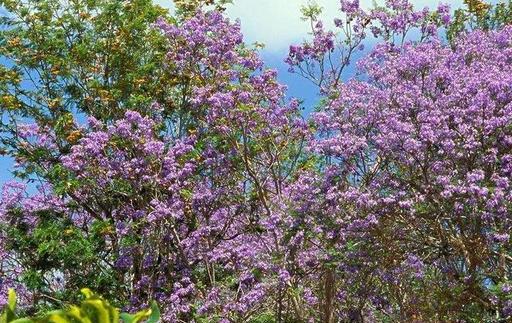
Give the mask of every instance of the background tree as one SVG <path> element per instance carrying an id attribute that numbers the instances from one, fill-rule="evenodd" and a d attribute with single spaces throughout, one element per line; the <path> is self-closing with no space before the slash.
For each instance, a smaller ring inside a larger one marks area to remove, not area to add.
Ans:
<path id="1" fill-rule="evenodd" d="M 65 196 L 71 185 L 68 175 L 62 168 L 60 160 L 82 136 L 79 124 L 84 122 L 85 116 L 93 116 L 108 123 L 122 116 L 127 109 L 146 111 L 155 100 L 172 109 L 168 104 L 171 93 L 164 91 L 177 81 L 166 72 L 162 64 L 165 53 L 165 41 L 161 34 L 150 26 L 159 17 L 166 14 L 165 10 L 147 1 L 73 1 L 69 2 L 51 1 L 1 1 L 6 12 L 2 17 L 2 29 L 0 33 L 0 51 L 2 58 L 1 108 L 2 113 L 1 138 L 3 151 L 15 159 L 20 165 L 15 172 L 17 176 L 43 186 L 49 185 L 42 196 L 52 191 L 59 196 Z M 93 229 L 88 237 L 73 231 L 70 216 L 62 217 L 47 213 L 36 230 L 12 225 L 8 225 L 9 234 L 24 245 L 10 247 L 18 250 L 17 258 L 24 257 L 28 269 L 22 278 L 34 292 L 35 304 L 42 295 L 51 294 L 58 299 L 69 297 L 77 293 L 52 294 L 48 276 L 56 268 L 75 268 L 77 280 L 67 277 L 71 289 L 85 285 L 96 286 L 107 296 L 120 294 L 121 283 L 110 273 L 96 270 L 104 260 L 102 228 Z M 35 135 L 45 132 L 47 145 L 38 145 Z M 74 200 L 79 205 L 84 202 Z"/>
<path id="2" fill-rule="evenodd" d="M 512 1 L 508 0 L 500 1 L 494 5 L 480 0 L 464 0 L 465 7 L 455 10 L 453 21 L 447 30 L 447 36 L 450 41 L 455 40 L 460 33 L 464 31 L 477 29 L 484 30 L 494 30 L 499 29 L 507 25 L 512 24 Z"/>

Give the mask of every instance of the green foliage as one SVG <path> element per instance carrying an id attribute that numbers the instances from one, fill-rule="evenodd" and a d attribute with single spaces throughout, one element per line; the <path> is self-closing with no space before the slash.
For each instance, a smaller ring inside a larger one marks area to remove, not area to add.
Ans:
<path id="1" fill-rule="evenodd" d="M 60 323 L 65 323 L 69 322 L 76 323 L 111 323 L 120 322 L 120 318 L 125 323 L 135 323 L 139 322 L 156 323 L 160 321 L 160 313 L 156 302 L 152 302 L 151 308 L 140 311 L 134 314 L 124 313 L 120 314 L 118 309 L 112 306 L 103 298 L 93 293 L 88 289 L 82 289 L 82 294 L 86 297 L 79 306 L 73 305 L 62 309 L 51 311 L 39 316 L 31 318 L 17 318 L 16 313 L 16 295 L 14 290 L 9 289 L 8 304 L 4 309 L 0 317 L 0 323 L 41 323 L 45 322 Z"/>
<path id="2" fill-rule="evenodd" d="M 321 7 L 317 4 L 313 2 L 310 2 L 306 5 L 301 7 L 302 20 L 310 21 L 314 21 L 315 20 L 321 15 L 322 11 L 322 7 Z"/>
<path id="3" fill-rule="evenodd" d="M 465 7 L 456 10 L 453 17 L 453 20 L 447 31 L 447 36 L 450 42 L 453 42 L 461 32 L 477 29 L 486 30 L 499 29 L 506 25 L 512 24 L 512 0 L 503 0 L 495 4 L 491 4 L 481 0 L 464 0 Z"/>
<path id="4" fill-rule="evenodd" d="M 216 10 L 223 11 L 225 10 L 226 5 L 233 3 L 233 0 L 173 0 L 176 7 L 178 14 L 185 16 L 193 15 L 199 8 L 204 7 L 214 7 Z"/>
<path id="5" fill-rule="evenodd" d="M 67 289 L 52 297 L 76 302 L 76 296 L 70 291 L 79 289 L 83 285 L 93 286 L 98 291 L 116 303 L 124 292 L 124 288 L 119 277 L 110 271 L 103 269 L 102 263 L 106 256 L 105 238 L 111 231 L 108 221 L 95 220 L 88 233 L 82 231 L 75 227 L 70 219 L 61 217 L 61 215 L 48 212 L 41 212 L 38 225 L 32 230 L 22 225 L 17 225 L 1 228 L 12 238 L 10 248 L 17 251 L 20 260 L 26 265 L 26 269 L 20 279 L 33 293 L 43 295 L 49 294 L 51 282 L 47 278 L 57 270 L 68 276 Z M 50 309 L 59 304 L 53 299 L 47 299 L 51 303 L 45 302 L 36 303 L 33 311 L 38 311 Z"/>
<path id="6" fill-rule="evenodd" d="M 167 11 L 148 0 L 120 1 L 100 0 L 87 1 L 77 0 L 64 2 L 54 0 L 28 1 L 1 0 L 0 4 L 8 11 L 0 15 L 0 77 L 0 111 L 7 112 L 11 115 L 21 115 L 34 119 L 40 124 L 54 128 L 61 139 L 73 144 L 80 136 L 73 124 L 72 113 L 82 113 L 106 120 L 114 119 L 129 109 L 148 112 L 151 102 L 168 103 L 169 88 L 175 81 L 162 66 L 166 45 L 163 36 L 152 25 L 158 17 L 167 15 Z M 9 131 L 8 123 L 1 125 L 3 131 Z M 4 143 L 15 144 L 2 137 Z"/>
<path id="7" fill-rule="evenodd" d="M 250 320 L 250 323 L 269 323 L 276 322 L 276 317 L 275 319 L 274 313 L 270 312 L 267 312 L 260 314 Z"/>
<path id="8" fill-rule="evenodd" d="M 156 101 L 171 115 L 175 108 L 170 98 L 177 92 L 181 81 L 163 66 L 168 43 L 158 29 L 152 27 L 158 17 L 173 21 L 166 10 L 156 5 L 150 0 L 73 0 L 69 1 L 49 0 L 0 0 L 0 115 L 0 151 L 24 163 L 26 167 L 15 171 L 15 176 L 31 181 L 45 179 L 52 187 L 57 196 L 69 196 L 69 213 L 38 212 L 38 226 L 29 229 L 19 216 L 13 215 L 14 222 L 0 229 L 8 235 L 12 244 L 6 247 L 15 251 L 26 269 L 19 280 L 30 287 L 35 296 L 33 312 L 51 309 L 61 304 L 41 295 L 50 295 L 55 299 L 78 300 L 70 291 L 86 285 L 108 298 L 117 306 L 126 301 L 126 288 L 122 274 L 112 269 L 114 253 L 109 250 L 114 233 L 111 219 L 97 216 L 86 231 L 76 225 L 71 218 L 74 211 L 90 205 L 92 201 L 78 201 L 72 193 L 88 183 L 77 179 L 60 164 L 59 158 L 71 149 L 83 135 L 74 119 L 84 116 L 92 116 L 107 123 L 117 119 L 128 109 L 151 115 L 151 104 Z M 18 124 L 31 121 L 55 134 L 56 150 L 19 144 Z M 105 208 L 113 208 L 124 197 L 133 193 L 131 186 L 119 181 L 105 197 Z M 51 290 L 49 279 L 57 270 L 68 276 L 66 290 L 58 293 Z"/>
<path id="9" fill-rule="evenodd" d="M 58 164 L 54 164 L 58 159 L 55 153 L 42 149 L 26 149 L 18 145 L 16 130 L 16 117 L 21 116 L 33 119 L 42 126 L 52 127 L 59 140 L 59 151 L 64 154 L 81 136 L 73 121 L 72 114 L 77 112 L 91 115 L 108 120 L 124 113 L 125 109 L 139 109 L 147 112 L 149 104 L 155 99 L 160 103 L 164 102 L 166 84 L 170 82 L 161 65 L 165 49 L 163 37 L 150 26 L 158 16 L 165 16 L 166 11 L 146 0 L 125 2 L 119 1 L 76 1 L 64 2 L 50 1 L 0 1 L 9 12 L 0 18 L 0 55 L 3 59 L 0 72 L 0 112 L 5 112 L 1 121 L 8 120 L 5 124 L 0 123 L 0 139 L 1 151 L 27 162 L 27 167 L 22 171 L 16 171 L 17 177 L 26 178 L 33 174 L 48 178 L 59 197 L 75 189 L 79 184 Z M 52 165 L 45 170 L 40 163 L 49 161 Z"/>

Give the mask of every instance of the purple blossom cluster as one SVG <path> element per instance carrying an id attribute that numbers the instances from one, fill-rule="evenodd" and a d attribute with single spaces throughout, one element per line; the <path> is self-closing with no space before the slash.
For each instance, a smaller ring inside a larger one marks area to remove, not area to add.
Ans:
<path id="1" fill-rule="evenodd" d="M 299 101 L 285 99 L 286 88 L 277 81 L 277 72 L 266 68 L 255 51 L 244 45 L 239 22 L 232 23 L 219 11 L 200 11 L 181 21 L 158 20 L 155 25 L 168 42 L 165 67 L 176 80 L 172 106 L 154 106 L 146 113 L 128 110 L 117 120 L 103 120 L 90 116 L 86 125 L 70 120 L 78 139 L 65 147 L 51 128 L 32 124 L 21 125 L 17 139 L 28 154 L 49 150 L 51 158 L 37 165 L 39 173 L 47 173 L 36 194 L 27 194 L 27 185 L 12 181 L 3 187 L 0 208 L 0 294 L 14 285 L 28 303 L 35 301 L 20 278 L 30 268 L 19 261 L 9 229 L 13 227 L 34 233 L 49 215 L 65 219 L 68 226 L 84 235 L 101 234 L 101 270 L 115 277 L 122 286 L 128 311 L 146 307 L 153 298 L 159 302 L 164 322 L 248 322 L 252 320 L 322 322 L 403 321 L 463 321 L 471 310 L 508 320 L 512 314 L 510 274 L 511 270 L 512 138 L 512 27 L 466 33 L 449 45 L 437 31 L 451 23 L 449 7 L 441 4 L 436 11 L 415 10 L 408 0 L 387 0 L 385 6 L 364 12 L 357 0 L 340 1 L 343 18 L 335 20 L 335 31 L 330 31 L 312 15 L 312 41 L 292 46 L 286 60 L 291 69 L 319 85 L 323 105 L 305 121 L 299 113 Z M 342 82 L 343 71 L 370 32 L 381 40 L 357 65 L 358 76 Z M 49 272 L 51 289 L 59 292 L 72 283 L 59 264 Z M 19 168 L 31 167 L 31 159 L 18 160 Z M 418 40 L 407 39 L 412 29 L 420 30 Z"/>
<path id="2" fill-rule="evenodd" d="M 438 28 L 449 26 L 451 19 L 450 6 L 441 3 L 434 12 L 425 7 L 417 12 L 410 0 L 385 0 L 385 6 L 378 6 L 370 10 L 363 10 L 358 0 L 340 0 L 340 7 L 343 17 L 334 19 L 335 31 L 326 31 L 321 20 L 315 15 L 304 17 L 311 21 L 311 33 L 312 39 L 299 45 L 291 45 L 285 63 L 289 64 L 289 71 L 298 74 L 319 86 L 322 93 L 327 93 L 332 85 L 335 89 L 341 81 L 344 70 L 350 65 L 356 52 L 363 51 L 365 47 L 363 42 L 370 34 L 390 44 L 401 46 L 415 33 L 420 33 L 419 41 L 437 38 Z"/>
<path id="3" fill-rule="evenodd" d="M 481 297 L 491 304 L 494 295 L 484 286 L 508 281 L 508 276 L 502 270 L 506 265 L 501 261 L 510 251 L 509 233 L 512 225 L 509 214 L 512 195 L 510 188 L 510 110 L 512 99 L 512 66 L 511 62 L 512 28 L 507 27 L 497 32 L 476 31 L 460 37 L 452 48 L 435 39 L 417 44 L 409 42 L 398 48 L 388 43 L 377 46 L 373 52 L 358 64 L 365 80 L 354 79 L 336 87 L 333 96 L 324 110 L 313 114 L 312 121 L 318 133 L 310 142 L 309 150 L 328 159 L 329 163 L 322 175 L 305 174 L 298 193 L 302 201 L 293 205 L 308 222 L 318 218 L 319 223 L 308 223 L 307 228 L 319 229 L 315 245 L 323 245 L 322 252 L 329 255 L 330 248 L 350 250 L 344 257 L 364 257 L 366 261 L 344 262 L 339 268 L 341 278 L 346 271 L 356 276 L 341 280 L 350 285 L 368 270 L 375 275 L 373 285 L 362 286 L 369 300 L 386 295 L 387 301 L 401 302 L 401 308 L 413 309 L 425 301 L 421 292 L 410 295 L 408 299 L 398 300 L 375 287 L 378 280 L 388 288 L 394 285 L 398 293 L 408 281 L 417 286 L 419 281 L 428 286 L 434 272 L 447 273 L 443 278 L 446 290 L 462 285 L 479 291 L 478 296 L 464 293 L 457 299 Z M 343 305 L 341 312 L 350 313 L 350 302 Z M 493 311 L 502 311 L 501 303 L 496 301 Z M 368 247 L 354 248 L 354 241 Z M 355 293 L 353 300 L 360 299 L 361 295 Z M 390 308 L 385 311 L 391 314 L 394 309 Z"/>

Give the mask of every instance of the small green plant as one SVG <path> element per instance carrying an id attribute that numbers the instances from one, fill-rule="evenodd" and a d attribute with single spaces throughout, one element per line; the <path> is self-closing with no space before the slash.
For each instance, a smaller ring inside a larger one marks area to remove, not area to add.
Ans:
<path id="1" fill-rule="evenodd" d="M 0 323 L 95 323 L 119 323 L 117 322 L 132 323 L 142 322 L 151 323 L 156 323 L 160 321 L 160 313 L 156 302 L 153 302 L 150 308 L 133 314 L 125 313 L 119 313 L 118 309 L 112 306 L 105 300 L 88 289 L 82 289 L 81 291 L 85 298 L 79 307 L 74 305 L 64 309 L 49 312 L 39 317 L 31 318 L 18 318 L 16 315 L 16 294 L 14 290 L 10 288 L 8 298 L 8 302 L 1 314 L 0 319 Z"/>

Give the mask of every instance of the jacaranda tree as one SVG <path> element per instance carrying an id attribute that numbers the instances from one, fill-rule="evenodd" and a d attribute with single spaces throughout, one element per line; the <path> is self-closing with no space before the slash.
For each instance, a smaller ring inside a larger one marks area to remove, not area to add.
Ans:
<path id="1" fill-rule="evenodd" d="M 291 47 L 287 60 L 291 69 L 317 84 L 326 98 L 319 112 L 313 114 L 311 120 L 316 132 L 308 147 L 323 162 L 317 171 L 305 173 L 299 181 L 292 185 L 291 214 L 296 214 L 296 230 L 293 234 L 301 243 L 296 249 L 303 251 L 316 271 L 316 278 L 323 281 L 317 297 L 326 321 L 334 320 L 334 316 L 343 320 L 454 321 L 473 321 L 506 320 L 510 315 L 510 202 L 508 166 L 511 95 L 511 28 L 506 27 L 462 33 L 448 46 L 436 29 L 440 24 L 452 29 L 447 7 L 441 5 L 436 13 L 415 12 L 407 1 L 388 1 L 389 16 L 378 11 L 364 12 L 355 1 L 341 1 L 348 14 L 347 20 L 335 23 L 347 36 L 351 27 L 357 32 L 338 47 L 335 32 L 324 31 L 322 25 L 312 17 L 314 41 Z M 386 41 L 376 46 L 368 56 L 358 62 L 359 77 L 340 83 L 342 70 L 351 62 L 343 56 L 357 48 L 368 29 L 375 35 L 384 35 Z M 414 27 L 420 35 L 418 41 L 407 41 L 407 35 Z M 337 65 L 331 63 L 336 51 L 343 60 Z"/>
<path id="2" fill-rule="evenodd" d="M 0 293 L 16 288 L 22 309 L 30 316 L 76 301 L 77 290 L 87 286 L 130 313 L 145 308 L 156 299 L 164 322 L 340 322 L 506 321 L 512 316 L 510 218 L 512 162 L 512 31 L 508 14 L 512 6 L 471 1 L 453 15 L 447 5 L 417 11 L 408 0 L 390 0 L 370 10 L 362 10 L 357 0 L 339 2 L 342 16 L 334 21 L 334 30 L 328 30 L 319 18 L 321 9 L 314 5 L 303 8 L 303 14 L 311 23 L 311 40 L 291 46 L 286 62 L 292 71 L 317 85 L 320 99 L 316 111 L 309 116 L 301 116 L 299 100 L 289 99 L 274 70 L 266 68 L 255 49 L 244 43 L 239 22 L 232 22 L 223 14 L 227 1 L 177 1 L 174 16 L 148 1 L 49 1 L 2 1 L 6 11 L 0 42 L 2 58 L 0 94 L 2 152 L 16 159 L 16 180 L 3 186 L 0 209 Z M 357 75 L 347 79 L 350 64 L 356 65 Z M 368 50 L 370 36 L 378 42 Z"/>

